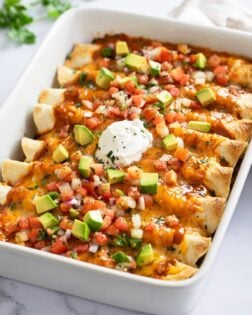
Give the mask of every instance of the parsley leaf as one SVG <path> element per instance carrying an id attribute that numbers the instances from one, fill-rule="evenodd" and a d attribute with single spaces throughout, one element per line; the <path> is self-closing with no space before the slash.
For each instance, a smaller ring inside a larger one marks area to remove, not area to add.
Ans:
<path id="1" fill-rule="evenodd" d="M 11 28 L 8 32 L 8 37 L 15 42 L 19 44 L 31 44 L 35 43 L 36 38 L 35 34 L 28 30 L 29 29 L 23 28 L 19 29 Z"/>

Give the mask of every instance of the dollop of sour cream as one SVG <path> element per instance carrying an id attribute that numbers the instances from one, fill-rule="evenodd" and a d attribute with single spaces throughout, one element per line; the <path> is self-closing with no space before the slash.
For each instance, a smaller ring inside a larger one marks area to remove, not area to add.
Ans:
<path id="1" fill-rule="evenodd" d="M 142 121 L 138 119 L 132 120 L 134 121 L 125 120 L 113 123 L 106 128 L 100 136 L 98 144 L 98 148 L 95 154 L 96 158 L 102 161 L 105 165 L 114 166 L 118 166 L 122 167 L 127 166 L 131 164 L 140 160 L 144 152 L 152 146 L 153 138 L 152 134 L 145 128 Z"/>

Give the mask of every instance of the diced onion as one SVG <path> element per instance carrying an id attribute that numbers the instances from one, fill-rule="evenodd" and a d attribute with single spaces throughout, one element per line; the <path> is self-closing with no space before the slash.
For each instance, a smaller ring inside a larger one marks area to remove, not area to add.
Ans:
<path id="1" fill-rule="evenodd" d="M 107 110 L 106 107 L 107 106 L 101 105 L 96 109 L 96 113 L 101 114 L 105 114 Z"/>
<path id="2" fill-rule="evenodd" d="M 90 244 L 88 251 L 92 253 L 96 253 L 99 247 L 99 245 L 97 244 Z"/>
<path id="3" fill-rule="evenodd" d="M 109 198 L 109 203 L 111 206 L 115 204 L 116 200 L 114 197 L 110 197 L 112 198 Z"/>
<path id="4" fill-rule="evenodd" d="M 138 214 L 133 214 L 132 217 L 132 222 L 135 229 L 139 229 L 141 225 L 141 216 Z"/>
<path id="5" fill-rule="evenodd" d="M 205 72 L 201 71 L 197 71 L 192 74 L 194 75 L 192 75 L 195 81 L 195 84 L 203 85 L 205 84 L 206 78 Z"/>
<path id="6" fill-rule="evenodd" d="M 140 210 L 144 210 L 145 208 L 145 200 L 143 196 L 140 196 L 138 200 L 138 209 Z"/>
<path id="7" fill-rule="evenodd" d="M 57 233 L 58 236 L 63 236 L 65 232 L 63 231 L 65 230 L 59 229 Z"/>
<path id="8" fill-rule="evenodd" d="M 73 178 L 71 182 L 71 186 L 73 190 L 75 190 L 81 187 L 82 185 L 81 180 L 78 178 Z"/>
<path id="9" fill-rule="evenodd" d="M 93 116 L 93 112 L 89 111 L 86 110 L 85 112 L 84 110 L 83 117 L 88 118 L 92 117 Z"/>
<path id="10" fill-rule="evenodd" d="M 138 228 L 135 228 L 131 229 L 131 237 L 134 238 L 142 239 L 143 235 L 143 230 Z"/>
<path id="11" fill-rule="evenodd" d="M 82 103 L 87 109 L 93 110 L 93 105 L 91 101 L 87 100 L 83 100 Z"/>
<path id="12" fill-rule="evenodd" d="M 57 186 L 60 192 L 62 193 L 66 193 L 72 191 L 72 189 L 69 183 L 68 182 L 64 182 Z"/>
<path id="13" fill-rule="evenodd" d="M 99 176 L 95 175 L 93 177 L 94 182 L 94 186 L 96 187 L 100 185 L 101 183 Z"/>
<path id="14" fill-rule="evenodd" d="M 174 157 L 172 155 L 168 154 L 164 154 L 158 159 L 161 161 L 167 162 L 168 161 L 172 159 Z"/>
<path id="15" fill-rule="evenodd" d="M 214 77 L 214 73 L 211 71 L 206 71 L 205 73 L 206 77 L 206 81 L 210 82 L 213 81 Z"/>
<path id="16" fill-rule="evenodd" d="M 73 206 L 80 206 L 81 202 L 81 201 L 75 198 L 71 198 L 73 199 L 69 199 L 71 200 L 67 202 L 69 204 Z"/>
<path id="17" fill-rule="evenodd" d="M 183 107 L 189 108 L 191 104 L 191 100 L 186 98 L 182 98 L 181 102 Z"/>
<path id="18" fill-rule="evenodd" d="M 15 240 L 17 243 L 22 242 L 28 241 L 29 237 L 28 238 L 28 233 L 25 231 L 19 231 L 21 232 L 17 232 L 15 236 Z"/>
<path id="19" fill-rule="evenodd" d="M 176 137 L 177 139 L 179 149 L 180 148 L 184 148 L 184 142 L 182 138 L 178 137 Z"/>

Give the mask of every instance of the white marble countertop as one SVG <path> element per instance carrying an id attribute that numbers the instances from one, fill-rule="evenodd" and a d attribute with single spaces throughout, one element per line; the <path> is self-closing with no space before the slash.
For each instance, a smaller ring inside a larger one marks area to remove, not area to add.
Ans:
<path id="1" fill-rule="evenodd" d="M 220 315 L 247 315 L 252 314 L 252 301 L 251 297 L 252 287 L 252 244 L 251 240 L 252 234 L 251 230 L 252 218 L 252 196 L 251 192 L 252 182 L 252 170 L 251 170 L 233 218 L 209 278 L 207 285 L 203 291 L 199 302 L 189 315 Z M 0 315 L 49 315 L 53 314 L 70 315 L 133 315 L 138 313 L 109 306 L 44 289 L 0 277 Z M 0 32 L 0 105 L 8 95 L 30 59 L 41 43 L 51 26 L 50 22 L 42 22 L 34 24 L 34 29 L 38 35 L 38 42 L 33 46 L 24 46 L 18 47 L 8 42 L 3 32 Z M 114 7 L 154 15 L 165 15 L 167 10 L 182 0 L 177 0 L 170 2 L 163 0 L 156 0 L 154 6 L 152 1 L 137 0 L 117 1 L 113 0 L 102 0 L 99 5 L 103 5 L 106 1 L 106 7 Z M 252 9 L 252 3 L 248 0 L 242 0 L 241 2 Z M 79 1 L 71 2 L 85 3 L 89 1 Z M 91 5 L 95 5 L 93 0 Z"/>

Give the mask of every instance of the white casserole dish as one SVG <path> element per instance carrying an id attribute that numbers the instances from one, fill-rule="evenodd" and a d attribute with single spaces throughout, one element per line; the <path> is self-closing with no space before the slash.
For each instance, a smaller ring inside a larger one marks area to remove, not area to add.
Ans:
<path id="1" fill-rule="evenodd" d="M 174 314 L 186 313 L 196 302 L 218 251 L 237 203 L 251 165 L 252 153 L 252 143 L 250 143 L 236 179 L 223 217 L 213 240 L 212 246 L 205 259 L 199 271 L 193 278 L 176 282 L 159 280 L 143 277 L 101 267 L 44 252 L 7 243 L 0 242 L 0 274 L 3 276 L 94 300 L 134 310 L 158 314 Z M 251 47 L 247 44 L 252 41 L 252 36 L 242 32 L 202 27 L 182 23 L 172 20 L 154 18 L 97 9 L 77 9 L 68 12 L 58 20 L 35 56 L 11 95 L 0 110 L 0 162 L 8 157 L 15 158 L 20 157 L 20 139 L 24 134 L 33 135 L 33 129 L 31 116 L 32 110 L 41 89 L 53 85 L 57 65 L 61 64 L 75 42 L 90 42 L 95 36 L 99 36 L 109 32 L 124 32 L 134 36 L 142 36 L 172 42 L 182 42 L 241 55 L 252 57 Z"/>

